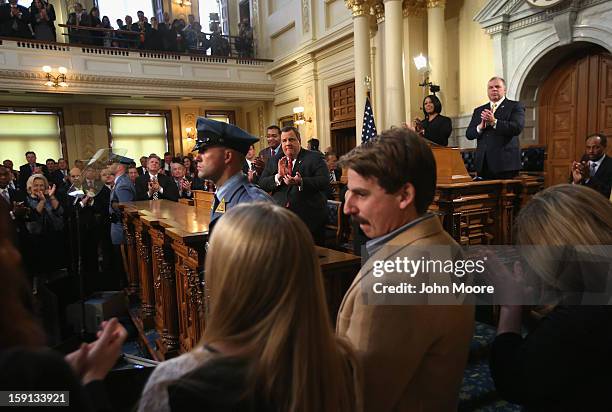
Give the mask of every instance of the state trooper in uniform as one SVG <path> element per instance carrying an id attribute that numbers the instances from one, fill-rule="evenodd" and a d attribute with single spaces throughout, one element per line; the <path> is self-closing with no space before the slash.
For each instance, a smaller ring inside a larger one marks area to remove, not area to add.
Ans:
<path id="1" fill-rule="evenodd" d="M 242 171 L 246 155 L 250 146 L 259 140 L 241 129 L 233 125 L 201 117 L 197 120 L 197 142 L 194 150 L 199 150 L 198 175 L 201 179 L 209 179 L 213 181 L 217 188 L 211 211 L 209 230 L 212 231 L 215 222 L 229 209 L 241 203 L 260 201 L 272 201 L 271 197 L 256 185 L 249 183 L 248 178 Z"/>

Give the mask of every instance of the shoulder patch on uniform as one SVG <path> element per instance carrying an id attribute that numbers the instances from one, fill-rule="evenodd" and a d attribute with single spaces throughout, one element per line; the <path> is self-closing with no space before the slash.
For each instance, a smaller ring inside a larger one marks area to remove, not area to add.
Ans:
<path id="1" fill-rule="evenodd" d="M 225 200 L 226 199 L 222 198 L 215 212 L 218 213 L 225 213 L 226 211 L 226 205 Z"/>

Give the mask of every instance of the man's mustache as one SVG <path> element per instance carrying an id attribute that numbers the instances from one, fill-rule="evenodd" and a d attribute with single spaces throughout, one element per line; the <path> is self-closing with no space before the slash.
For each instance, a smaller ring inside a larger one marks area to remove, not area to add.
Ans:
<path id="1" fill-rule="evenodd" d="M 351 217 L 353 221 L 354 222 L 358 224 L 365 224 L 370 223 L 365 219 L 355 215 Z"/>

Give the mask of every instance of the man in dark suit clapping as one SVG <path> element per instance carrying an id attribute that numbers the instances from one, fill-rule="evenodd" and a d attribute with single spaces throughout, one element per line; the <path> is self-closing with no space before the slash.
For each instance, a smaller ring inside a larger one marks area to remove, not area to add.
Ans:
<path id="1" fill-rule="evenodd" d="M 504 79 L 494 76 L 488 83 L 488 95 L 490 102 L 475 109 L 470 123 L 466 132 L 467 139 L 472 140 L 477 139 L 476 164 L 478 176 L 484 179 L 511 179 L 517 174 L 521 167 L 519 136 L 524 126 L 525 110 L 523 105 L 519 102 L 506 99 L 506 85 Z"/>
<path id="2" fill-rule="evenodd" d="M 45 165 L 36 162 L 37 156 L 33 151 L 29 151 L 25 153 L 27 163 L 21 166 L 20 165 L 19 180 L 19 185 L 21 189 L 25 194 L 26 191 L 26 183 L 29 177 L 39 168 L 45 176 L 48 176 L 48 171 Z"/>
<path id="3" fill-rule="evenodd" d="M 606 155 L 607 141 L 607 136 L 602 133 L 597 133 L 588 136 L 585 141 L 585 153 L 580 162 L 574 161 L 572 165 L 572 175 L 569 180 L 574 184 L 581 184 L 592 188 L 610 199 L 612 182 L 612 157 Z"/>
<path id="4" fill-rule="evenodd" d="M 267 162 L 266 167 L 259 181 L 260 188 L 270 193 L 277 204 L 284 206 L 296 213 L 304 222 L 311 232 L 316 243 L 320 245 L 324 244 L 324 228 L 327 216 L 326 207 L 326 194 L 329 188 L 330 177 L 327 166 L 323 157 L 320 153 L 314 152 L 301 148 L 300 133 L 295 127 L 284 127 L 281 133 L 281 142 L 282 152 Z"/>
<path id="5" fill-rule="evenodd" d="M 158 156 L 150 156 L 147 165 L 147 173 L 138 177 L 135 184 L 136 194 L 136 200 L 152 200 L 165 199 L 177 202 L 179 198 L 179 194 L 178 189 L 172 178 L 161 173 L 160 174 L 161 162 Z"/>

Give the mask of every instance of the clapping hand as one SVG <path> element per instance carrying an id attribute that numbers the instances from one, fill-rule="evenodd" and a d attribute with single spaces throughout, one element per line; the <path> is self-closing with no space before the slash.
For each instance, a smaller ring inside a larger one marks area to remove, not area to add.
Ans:
<path id="1" fill-rule="evenodd" d="M 491 110 L 487 109 L 486 109 L 481 113 L 481 118 L 482 120 L 481 124 L 481 128 L 486 128 L 487 125 L 492 125 L 495 123 L 495 119 L 494 114 Z"/>
<path id="2" fill-rule="evenodd" d="M 127 337 L 127 332 L 123 326 L 118 322 L 116 318 L 113 318 L 108 321 L 104 321 L 100 326 L 100 330 L 97 334 L 97 340 L 88 344 L 82 344 L 80 348 L 66 356 L 65 359 L 71 366 L 77 375 L 81 378 L 83 383 L 86 384 L 95 380 L 102 380 L 114 365 L 122 352 L 122 346 Z"/>
<path id="3" fill-rule="evenodd" d="M 184 178 L 181 182 L 181 190 L 185 192 L 187 192 L 191 191 L 191 182 L 190 182 Z"/>
<path id="4" fill-rule="evenodd" d="M 262 158 L 258 156 L 254 158 L 253 163 L 255 167 L 255 170 L 258 175 L 260 175 L 262 174 L 265 167 L 265 163 Z"/>
<path id="5" fill-rule="evenodd" d="M 290 186 L 295 185 L 300 187 L 302 183 L 302 179 L 300 174 L 299 171 L 296 175 L 292 177 L 288 175 L 283 176 L 283 181 L 286 185 Z"/>
<path id="6" fill-rule="evenodd" d="M 578 184 L 582 181 L 590 178 L 590 169 L 586 161 L 578 162 L 574 161 L 572 164 L 572 178 L 574 184 Z"/>
<path id="7" fill-rule="evenodd" d="M 159 191 L 160 187 L 159 183 L 157 180 L 153 180 L 149 182 L 149 195 L 152 196 L 152 194 Z"/>
<path id="8" fill-rule="evenodd" d="M 288 158 L 284 157 L 278 160 L 278 173 L 280 178 L 282 179 L 287 175 L 289 174 L 288 169 Z"/>
<path id="9" fill-rule="evenodd" d="M 52 195 L 53 197 L 56 191 L 56 186 L 54 183 L 48 190 L 48 196 L 52 197 Z"/>

